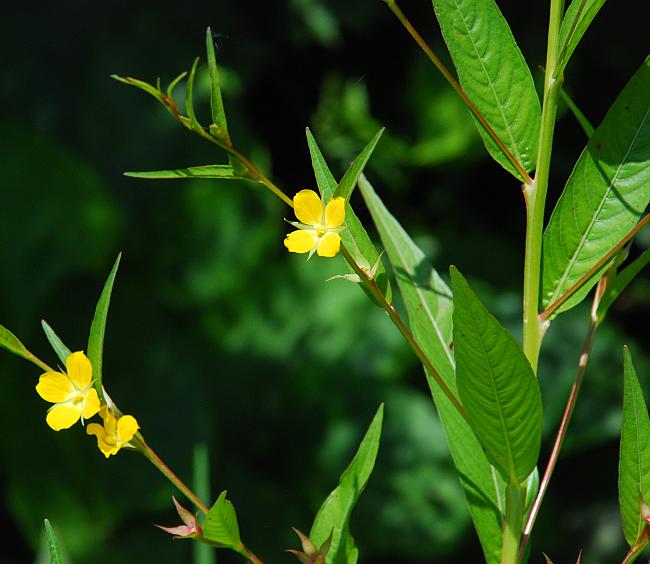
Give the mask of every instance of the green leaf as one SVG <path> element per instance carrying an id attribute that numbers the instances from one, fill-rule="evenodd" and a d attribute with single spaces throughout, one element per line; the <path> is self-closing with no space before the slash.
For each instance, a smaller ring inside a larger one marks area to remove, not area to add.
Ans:
<path id="1" fill-rule="evenodd" d="M 621 272 L 616 275 L 611 282 L 609 281 L 605 292 L 598 306 L 598 315 L 599 319 L 603 318 L 610 307 L 623 291 L 650 262 L 650 249 L 647 249 Z"/>
<path id="2" fill-rule="evenodd" d="M 130 77 L 122 77 L 118 75 L 112 74 L 111 78 L 128 85 L 134 86 L 139 89 L 142 90 L 157 99 L 160 103 L 165 104 L 164 100 L 164 96 L 160 89 L 144 81 Z"/>
<path id="3" fill-rule="evenodd" d="M 26 359 L 31 360 L 31 354 L 17 337 L 10 331 L 0 324 L 0 347 L 4 348 L 16 355 Z"/>
<path id="4" fill-rule="evenodd" d="M 50 558 L 50 564 L 64 564 L 65 562 L 60 544 L 48 519 L 44 519 L 44 524 L 48 547 Z"/>
<path id="5" fill-rule="evenodd" d="M 641 500 L 647 505 L 650 501 L 650 420 L 642 391 L 632 361 L 629 349 L 624 347 L 624 398 L 619 463 L 619 502 L 625 538 L 630 546 L 636 544 L 644 528 L 644 524 L 641 514 Z"/>
<path id="6" fill-rule="evenodd" d="M 386 128 L 381 128 L 373 137 L 351 164 L 344 175 L 333 195 L 342 197 L 348 202 L 358 180 L 384 131 Z"/>
<path id="7" fill-rule="evenodd" d="M 555 76 L 559 76 L 566 66 L 574 51 L 583 36 L 600 9 L 606 0 L 573 0 L 566 12 L 561 25 L 559 39 L 560 48 L 558 58 L 558 63 Z"/>
<path id="8" fill-rule="evenodd" d="M 392 296 L 392 290 L 384 267 L 377 252 L 366 231 L 354 212 L 348 198 L 346 202 L 345 223 L 346 229 L 340 234 L 344 246 L 358 265 L 369 270 L 379 261 L 375 281 L 390 304 Z M 328 166 L 310 130 L 306 128 L 306 134 L 314 172 L 318 188 L 324 201 L 329 201 L 335 194 L 338 188 L 337 183 Z M 371 147 L 368 153 L 368 158 L 374 147 L 373 141 L 366 148 Z M 350 174 L 357 177 L 362 171 L 363 167 L 361 166 L 358 173 Z M 382 130 L 372 138 L 378 140 Z M 359 156 L 354 162 L 364 162 Z M 362 286 L 374 302 L 374 297 Z"/>
<path id="9" fill-rule="evenodd" d="M 562 100 L 567 106 L 576 119 L 589 140 L 593 134 L 595 129 L 588 119 L 569 95 L 563 87 L 560 91 L 560 96 Z"/>
<path id="10" fill-rule="evenodd" d="M 218 68 L 217 65 L 213 39 L 211 30 L 208 26 L 206 30 L 206 45 L 208 66 L 211 89 L 211 94 L 210 101 L 213 124 L 217 126 L 221 131 L 220 132 L 227 140 L 229 139 L 227 123 L 221 92 Z"/>
<path id="11" fill-rule="evenodd" d="M 103 350 L 106 323 L 112 290 L 115 277 L 121 258 L 121 252 L 117 258 L 109 274 L 97 304 L 91 325 L 88 343 L 88 349 L 87 354 L 92 366 L 93 374 L 93 384 L 98 393 L 99 397 L 103 399 L 102 374 Z"/>
<path id="12" fill-rule="evenodd" d="M 63 364 L 65 366 L 67 358 L 70 356 L 71 352 L 69 348 L 64 344 L 55 332 L 45 320 L 41 320 L 41 324 L 47 338 L 50 344 L 60 360 Z"/>
<path id="13" fill-rule="evenodd" d="M 543 248 L 543 289 L 542 298 L 544 309 L 556 301 L 602 259 L 637 224 L 650 200 L 650 58 L 646 60 L 621 93 L 592 137 L 579 159 L 554 210 L 544 235 Z M 569 309 L 578 303 L 598 281 L 599 276 L 593 276 L 581 291 L 556 310 L 556 314 Z"/>
<path id="14" fill-rule="evenodd" d="M 190 126 L 193 130 L 202 128 L 195 115 L 193 104 L 193 99 L 194 81 L 199 60 L 198 56 L 194 61 L 191 69 L 189 75 L 186 89 L 185 108 L 189 121 Z"/>
<path id="15" fill-rule="evenodd" d="M 527 359 L 517 342 L 485 308 L 456 268 L 452 267 L 450 271 L 454 298 L 454 343 L 457 366 L 457 380 L 458 388 L 468 421 L 491 461 L 508 482 L 519 484 L 526 480 L 534 469 L 539 455 L 542 420 L 542 404 L 539 384 Z"/>
<path id="16" fill-rule="evenodd" d="M 172 99 L 173 97 L 173 91 L 174 89 L 180 82 L 182 80 L 188 75 L 187 71 L 184 71 L 175 78 L 169 85 L 167 89 L 167 94 L 168 98 Z"/>
<path id="17" fill-rule="evenodd" d="M 329 495 L 321 506 L 314 520 L 309 537 L 317 546 L 321 546 L 327 539 L 333 531 L 333 536 L 327 558 L 327 564 L 339 563 L 354 564 L 357 552 L 349 531 L 349 521 L 352 510 L 366 485 L 374 466 L 380 440 L 383 417 L 383 403 L 378 409 L 352 461 L 340 477 L 339 484 Z"/>
<path id="18" fill-rule="evenodd" d="M 209 511 L 204 522 L 204 536 L 211 541 L 220 547 L 229 548 L 239 552 L 244 548 L 240 536 L 236 513 L 233 504 L 226 497 L 227 492 L 223 491 Z"/>
<path id="19" fill-rule="evenodd" d="M 142 172 L 125 172 L 124 175 L 130 177 L 148 179 L 167 179 L 190 178 L 201 178 L 208 179 L 213 178 L 217 179 L 240 180 L 252 180 L 252 179 L 235 175 L 234 171 L 230 165 L 204 165 L 178 169 Z"/>
<path id="20" fill-rule="evenodd" d="M 416 341 L 425 353 L 449 388 L 457 396 L 454 358 L 448 345 L 452 337 L 452 310 L 451 291 L 438 274 L 428 263 L 424 254 L 387 209 L 368 181 L 362 176 L 359 181 L 359 187 L 380 235 L 390 261 L 408 313 L 410 327 Z M 448 437 L 448 442 L 453 460 L 459 472 L 474 523 L 488 562 L 498 562 L 500 557 L 500 543 L 502 512 L 504 508 L 505 485 L 489 463 L 480 444 L 469 426 L 436 383 L 432 375 L 425 370 L 426 377 L 440 417 Z"/>
<path id="21" fill-rule="evenodd" d="M 535 167 L 541 113 L 540 104 L 530 71 L 506 21 L 493 0 L 433 0 L 434 9 L 445 41 L 457 70 L 460 84 L 467 95 L 492 128 L 499 138 L 527 172 Z M 480 123 L 475 119 L 476 125 L 491 156 L 511 173 L 521 180 L 520 175 Z"/>

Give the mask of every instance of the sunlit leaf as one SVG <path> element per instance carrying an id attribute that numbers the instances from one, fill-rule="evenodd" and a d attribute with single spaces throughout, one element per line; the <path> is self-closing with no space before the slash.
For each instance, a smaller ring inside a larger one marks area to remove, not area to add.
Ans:
<path id="1" fill-rule="evenodd" d="M 333 196 L 341 196 L 348 202 L 356 184 L 383 133 L 385 128 L 381 128 L 353 161 L 341 180 Z"/>
<path id="2" fill-rule="evenodd" d="M 541 114 L 540 104 L 530 71 L 506 21 L 493 0 L 432 0 L 444 39 L 457 69 L 460 84 L 465 92 L 510 152 L 526 171 L 531 171 L 535 165 Z M 495 160 L 521 180 L 520 175 L 480 123 L 475 120 L 486 147 Z"/>
<path id="3" fill-rule="evenodd" d="M 374 466 L 380 440 L 383 417 L 383 404 L 381 404 L 376 413 L 352 461 L 340 477 L 339 484 L 329 495 L 321 506 L 316 516 L 309 535 L 310 539 L 318 546 L 322 545 L 332 533 L 332 539 L 327 558 L 327 564 L 339 563 L 354 564 L 356 560 L 357 551 L 349 531 L 349 522 L 351 513 L 366 485 Z"/>
<path id="4" fill-rule="evenodd" d="M 558 299 L 599 262 L 639 221 L 650 200 L 650 59 L 647 59 L 619 96 L 594 134 L 579 159 L 557 204 L 544 234 L 543 251 L 543 306 L 547 307 Z M 578 293 L 559 308 L 557 314 L 577 304 L 598 281 L 599 276 L 593 276 Z"/>
<path id="5" fill-rule="evenodd" d="M 526 480 L 536 466 L 541 442 L 542 410 L 541 394 L 538 382 L 529 363 L 517 342 L 488 311 L 474 293 L 458 270 L 452 267 L 451 276 L 454 299 L 454 340 L 458 389 L 467 418 L 474 432 L 483 446 L 489 459 L 509 482 L 519 484 Z"/>
<path id="6" fill-rule="evenodd" d="M 223 491 L 209 511 L 205 519 L 204 526 L 204 536 L 211 541 L 219 546 L 226 548 L 230 548 L 236 551 L 240 551 L 243 547 L 240 537 L 239 528 L 235 510 L 233 505 L 230 501 L 226 499 L 226 491 Z"/>

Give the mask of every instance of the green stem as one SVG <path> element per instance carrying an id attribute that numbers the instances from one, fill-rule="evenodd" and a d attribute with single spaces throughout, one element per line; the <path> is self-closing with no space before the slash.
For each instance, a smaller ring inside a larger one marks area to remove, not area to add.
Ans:
<path id="1" fill-rule="evenodd" d="M 137 432 L 134 438 L 134 442 L 138 445 L 138 449 L 159 471 L 203 513 L 207 514 L 209 509 L 183 481 L 175 475 L 173 471 L 168 467 L 151 447 L 147 444 L 140 432 Z"/>
<path id="2" fill-rule="evenodd" d="M 450 401 L 458 411 L 462 417 L 466 419 L 465 413 L 463 408 L 459 401 L 434 367 L 415 339 L 413 335 L 404 323 L 396 309 L 389 303 L 381 290 L 377 285 L 373 278 L 369 277 L 366 271 L 359 267 L 354 259 L 349 253 L 346 248 L 342 246 L 342 253 L 355 272 L 372 295 L 388 314 L 391 320 L 400 331 L 416 356 L 431 375 Z"/>
<path id="3" fill-rule="evenodd" d="M 551 0 L 544 91 L 538 151 L 535 178 L 533 182 L 525 184 L 523 189 L 526 201 L 527 219 L 525 249 L 523 319 L 523 350 L 536 374 L 541 343 L 547 324 L 541 323 L 538 317 L 541 271 L 542 242 L 546 196 L 548 187 L 554 129 L 558 103 L 564 76 L 553 77 L 557 62 L 559 33 L 564 4 L 564 0 Z"/>
<path id="4" fill-rule="evenodd" d="M 510 483 L 506 488 L 506 511 L 504 520 L 501 559 L 501 564 L 516 564 L 519 552 L 519 546 L 522 530 L 522 525 L 525 500 L 525 488 L 517 483 Z"/>

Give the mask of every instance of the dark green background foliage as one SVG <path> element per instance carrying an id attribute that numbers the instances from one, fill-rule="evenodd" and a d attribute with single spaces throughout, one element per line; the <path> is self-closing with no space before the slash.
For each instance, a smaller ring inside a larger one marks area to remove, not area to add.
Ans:
<path id="1" fill-rule="evenodd" d="M 388 128 L 366 171 L 382 198 L 443 273 L 452 261 L 466 274 L 485 303 L 516 334 L 519 328 L 524 212 L 518 185 L 487 157 L 467 112 L 379 0 L 278 0 L 271 2 L 176 3 L 70 3 L 30 8 L 14 3 L 3 13 L 0 125 L 0 320 L 47 362 L 56 363 L 38 323 L 44 317 L 74 351 L 84 347 L 95 302 L 118 250 L 124 254 L 113 295 L 105 345 L 104 384 L 123 410 L 136 415 L 149 442 L 180 475 L 190 480 L 193 444 L 206 443 L 210 451 L 212 492 L 227 489 L 238 510 L 243 539 L 269 562 L 291 562 L 283 549 L 298 546 L 290 525 L 308 531 L 317 507 L 336 483 L 381 400 L 386 402 L 384 434 L 375 472 L 352 518 L 352 529 L 365 562 L 477 561 L 480 554 L 420 367 L 384 314 L 353 284 L 325 279 L 346 270 L 342 261 L 289 255 L 282 246 L 289 210 L 261 187 L 234 182 L 190 181 L 149 182 L 124 178 L 120 172 L 226 162 L 218 150 L 181 129 L 150 97 L 108 79 L 110 73 L 168 81 L 203 53 L 203 33 L 208 24 L 216 31 L 231 136 L 290 193 L 314 185 L 303 128 L 310 125 L 338 175 L 382 123 Z M 44 545 L 42 519 L 48 516 L 74 562 L 188 562 L 190 543 L 173 542 L 151 523 L 174 524 L 170 487 L 143 458 L 123 452 L 106 462 L 81 427 L 55 434 L 45 424 L 46 405 L 34 392 L 38 370 L 6 354 L 1 355 L 0 459 L 2 562 L 29 562 Z M 585 562 L 607 562 L 623 555 L 623 537 L 616 506 L 617 438 L 622 397 L 622 342 L 631 343 L 640 380 L 649 381 L 647 322 L 650 311 L 650 283 L 646 275 L 627 289 L 599 334 L 575 418 L 533 541 L 534 562 L 543 550 L 562 563 L 584 548 Z M 596 125 L 646 54 L 648 14 L 629 16 L 640 4 L 630 1 L 606 4 L 567 70 L 566 87 Z M 585 306 L 555 321 L 547 337 L 540 370 L 545 411 L 542 458 L 546 456 L 573 375 L 586 325 Z M 532 68 L 543 63 L 546 8 L 543 2 L 502 2 L 501 6 Z M 584 143 L 581 131 L 568 114 L 559 121 L 550 198 L 557 197 Z M 431 5 L 424 1 L 403 4 L 418 27 L 443 52 Z M 203 66 L 194 97 L 206 117 L 208 85 Z M 223 553 L 221 562 L 235 562 L 238 557 Z"/>

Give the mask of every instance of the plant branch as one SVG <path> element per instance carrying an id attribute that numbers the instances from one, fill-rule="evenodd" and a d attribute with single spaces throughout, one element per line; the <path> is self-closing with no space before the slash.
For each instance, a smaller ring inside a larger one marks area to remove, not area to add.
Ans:
<path id="1" fill-rule="evenodd" d="M 541 272 L 541 259 L 546 195 L 548 187 L 553 140 L 558 102 L 563 81 L 563 76 L 554 77 L 557 63 L 558 39 L 564 4 L 563 0 L 551 0 L 546 62 L 544 91 L 535 178 L 534 182 L 525 184 L 523 188 L 525 197 L 527 218 L 525 246 L 523 316 L 523 350 L 536 374 L 541 341 L 547 325 L 538 319 Z"/>
<path id="2" fill-rule="evenodd" d="M 519 540 L 521 536 L 521 532 L 525 499 L 525 489 L 516 483 L 510 483 L 506 488 L 506 510 L 503 527 L 503 533 L 501 559 L 501 564 L 509 564 L 517 561 L 519 545 Z"/>
<path id="3" fill-rule="evenodd" d="M 142 434 L 137 432 L 134 439 L 140 451 L 159 471 L 203 513 L 207 514 L 209 509 L 183 481 L 175 475 L 173 471 L 169 468 L 151 447 L 146 442 Z"/>
<path id="4" fill-rule="evenodd" d="M 610 251 L 589 270 L 559 298 L 548 307 L 539 315 L 540 319 L 545 320 L 556 310 L 563 304 L 606 264 L 615 256 L 617 252 L 635 236 L 650 220 L 650 214 L 648 214 L 640 220 L 638 224 L 625 235 Z"/>
<path id="5" fill-rule="evenodd" d="M 384 0 L 389 8 L 439 71 L 461 98 L 502 152 L 521 176 L 526 184 L 532 183 L 532 179 L 522 165 L 510 151 L 489 124 L 483 115 L 463 90 L 460 84 L 424 40 L 398 6 L 395 0 Z"/>
<path id="6" fill-rule="evenodd" d="M 380 288 L 378 287 L 373 278 L 369 277 L 366 271 L 359 267 L 354 259 L 349 253 L 345 247 L 342 247 L 342 254 L 362 281 L 366 287 L 387 312 L 391 320 L 399 330 L 417 357 L 439 386 L 463 418 L 466 419 L 465 413 L 463 407 L 433 365 L 419 345 L 413 335 L 404 323 L 397 311 L 387 300 Z"/>
<path id="7" fill-rule="evenodd" d="M 580 356 L 575 380 L 570 391 L 553 447 L 536 497 L 525 525 L 519 555 L 521 561 L 528 541 L 555 467 L 562 447 L 581 387 L 589 358 L 595 333 L 600 323 L 598 318 L 597 311 L 600 300 L 605 290 L 607 278 L 603 278 L 599 283 L 593 302 L 590 316 L 589 325 Z"/>

